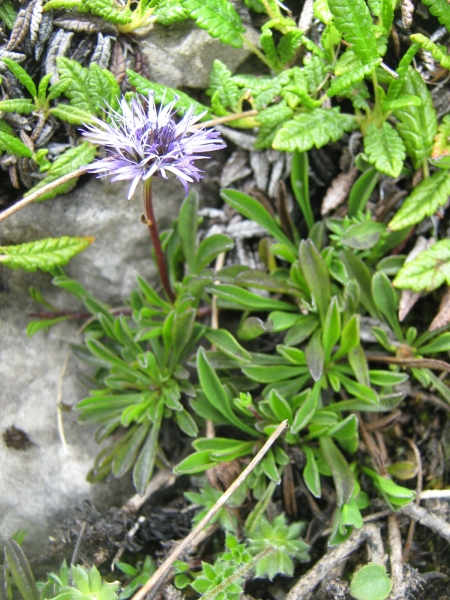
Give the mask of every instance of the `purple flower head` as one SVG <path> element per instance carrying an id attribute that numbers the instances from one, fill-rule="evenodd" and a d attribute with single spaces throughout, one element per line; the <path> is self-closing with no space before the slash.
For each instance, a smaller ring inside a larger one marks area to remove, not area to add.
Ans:
<path id="1" fill-rule="evenodd" d="M 86 124 L 82 135 L 89 141 L 105 147 L 107 157 L 94 162 L 88 170 L 101 176 L 112 175 L 112 181 L 125 180 L 132 180 L 128 196 L 129 200 L 132 196 L 139 182 L 154 177 L 167 178 L 169 173 L 174 174 L 182 183 L 187 195 L 189 182 L 198 181 L 203 177 L 203 172 L 195 166 L 194 161 L 207 158 L 203 153 L 225 148 L 225 144 L 217 131 L 199 129 L 191 127 L 205 114 L 194 116 L 195 108 L 191 105 L 181 120 L 177 124 L 173 119 L 177 97 L 169 104 L 157 110 L 155 105 L 153 92 L 150 92 L 146 110 L 137 97 L 133 97 L 130 105 L 123 97 L 120 102 L 121 113 L 109 107 L 108 114 L 112 120 L 110 124 L 94 117 L 94 124 Z M 140 96 L 146 102 L 146 97 Z"/>

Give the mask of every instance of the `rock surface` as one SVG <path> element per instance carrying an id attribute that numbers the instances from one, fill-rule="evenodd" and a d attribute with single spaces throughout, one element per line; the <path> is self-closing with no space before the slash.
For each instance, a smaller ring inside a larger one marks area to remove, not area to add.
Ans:
<path id="1" fill-rule="evenodd" d="M 128 480 L 90 486 L 85 479 L 98 449 L 93 439 L 93 428 L 77 425 L 75 413 L 62 412 L 63 426 L 67 440 L 67 448 L 63 446 L 58 429 L 57 399 L 63 365 L 68 359 L 68 366 L 63 380 L 62 403 L 71 406 L 88 394 L 76 377 L 78 365 L 70 353 L 68 344 L 75 340 L 81 322 L 64 322 L 28 338 L 25 332 L 31 313 L 41 309 L 29 296 L 29 287 L 34 286 L 60 308 L 77 309 L 81 305 L 67 293 L 51 286 L 51 276 L 42 272 L 30 273 L 9 270 L 0 266 L 0 489 L 0 542 L 18 530 L 25 528 L 28 532 L 24 547 L 32 558 L 41 555 L 43 547 L 64 516 L 73 512 L 88 498 L 98 507 L 121 504 L 133 491 Z M 97 239 L 90 247 L 71 261 L 65 270 L 68 275 L 77 279 L 91 292 L 104 301 L 118 306 L 134 286 L 137 272 L 149 280 L 155 280 L 155 270 L 150 258 L 151 247 L 148 229 L 140 222 L 142 194 L 138 190 L 132 201 L 126 201 L 127 185 L 111 185 L 108 181 L 88 178 L 69 194 L 50 201 L 30 205 L 0 225 L 0 244 L 4 245 L 63 235 L 92 235 Z M 170 223 L 184 197 L 184 190 L 177 180 L 157 181 L 154 186 L 155 211 L 162 230 Z M 13 426 L 25 432 L 31 443 L 24 450 L 8 446 L 2 436 Z"/>

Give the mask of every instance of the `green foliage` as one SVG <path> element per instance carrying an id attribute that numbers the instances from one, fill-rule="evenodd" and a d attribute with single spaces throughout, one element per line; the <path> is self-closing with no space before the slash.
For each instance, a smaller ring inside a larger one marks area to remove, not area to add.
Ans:
<path id="1" fill-rule="evenodd" d="M 118 597 L 118 600 L 126 600 L 132 596 L 139 588 L 143 586 L 156 570 L 156 564 L 150 556 L 146 556 L 143 562 L 138 563 L 138 565 L 134 566 L 121 561 L 116 562 L 115 566 L 127 576 L 131 580 L 123 588 Z"/>
<path id="2" fill-rule="evenodd" d="M 374 27 L 367 4 L 362 0 L 354 0 L 347 2 L 340 0 L 328 0 L 328 5 L 330 10 L 334 17 L 333 22 L 353 51 L 363 64 L 367 64 L 374 60 L 378 57 Z"/>
<path id="3" fill-rule="evenodd" d="M 412 192 L 405 200 L 400 209 L 388 225 L 391 230 L 400 230 L 420 222 L 426 217 L 434 214 L 438 208 L 446 204 L 450 190 L 450 173 L 446 170 L 441 170 L 436 172 L 428 178 L 423 180 Z"/>
<path id="4" fill-rule="evenodd" d="M 377 171 L 393 177 L 398 177 L 402 169 L 405 156 L 405 147 L 397 131 L 388 123 L 384 122 L 381 129 L 377 129 L 375 125 L 371 125 L 364 140 L 364 146 L 369 162 L 374 165 Z"/>
<path id="5" fill-rule="evenodd" d="M 351 596 L 357 600 L 385 600 L 390 594 L 392 587 L 392 583 L 386 572 L 386 568 L 382 565 L 375 563 L 369 563 L 357 571 L 353 577 L 350 586 L 350 590 Z"/>
<path id="6" fill-rule="evenodd" d="M 242 47 L 242 34 L 245 30 L 240 18 L 231 3 L 225 0 L 209 0 L 205 1 L 193 0 L 181 0 L 181 5 L 183 9 L 190 18 L 195 19 L 197 24 L 200 28 L 204 29 L 213 37 L 236 48 Z"/>
<path id="7" fill-rule="evenodd" d="M 429 249 L 422 252 L 413 260 L 402 267 L 398 273 L 394 281 L 394 285 L 399 288 L 411 289 L 416 292 L 431 291 L 437 288 L 445 282 L 450 285 L 450 240 L 444 239 L 437 242 Z"/>
<path id="8" fill-rule="evenodd" d="M 438 18 L 439 22 L 443 25 L 450 31 L 450 8 L 446 0 L 423 0 L 423 3 L 429 7 L 430 13 L 434 16 Z"/>
<path id="9" fill-rule="evenodd" d="M 94 240 L 94 238 L 84 237 L 74 237 L 64 236 L 60 238 L 51 238 L 43 239 L 38 241 L 9 246 L 0 247 L 0 262 L 12 269 L 16 269 L 21 268 L 32 273 L 38 269 L 47 272 L 52 272 L 56 267 L 65 265 L 72 258 L 77 254 L 87 248 Z"/>

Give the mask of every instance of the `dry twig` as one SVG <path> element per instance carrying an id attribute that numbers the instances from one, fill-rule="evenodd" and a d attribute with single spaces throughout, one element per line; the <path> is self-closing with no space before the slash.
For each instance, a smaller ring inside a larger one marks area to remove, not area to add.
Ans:
<path id="1" fill-rule="evenodd" d="M 287 420 L 282 422 L 242 473 L 219 499 L 192 531 L 172 552 L 169 556 L 146 583 L 132 598 L 132 600 L 142 600 L 148 593 L 150 599 L 167 576 L 174 562 L 188 547 L 195 539 L 203 529 L 225 504 L 231 496 L 260 462 L 279 436 L 284 433 L 288 426 Z"/>

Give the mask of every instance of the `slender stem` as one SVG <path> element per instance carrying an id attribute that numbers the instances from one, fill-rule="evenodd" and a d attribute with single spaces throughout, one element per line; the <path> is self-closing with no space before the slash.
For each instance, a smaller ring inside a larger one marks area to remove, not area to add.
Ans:
<path id="1" fill-rule="evenodd" d="M 166 293 L 171 302 L 175 302 L 175 295 L 171 288 L 168 276 L 165 256 L 162 249 L 157 224 L 154 215 L 152 197 L 152 178 L 148 178 L 144 183 L 144 201 L 145 215 L 156 256 L 157 264 L 161 282 Z"/>

